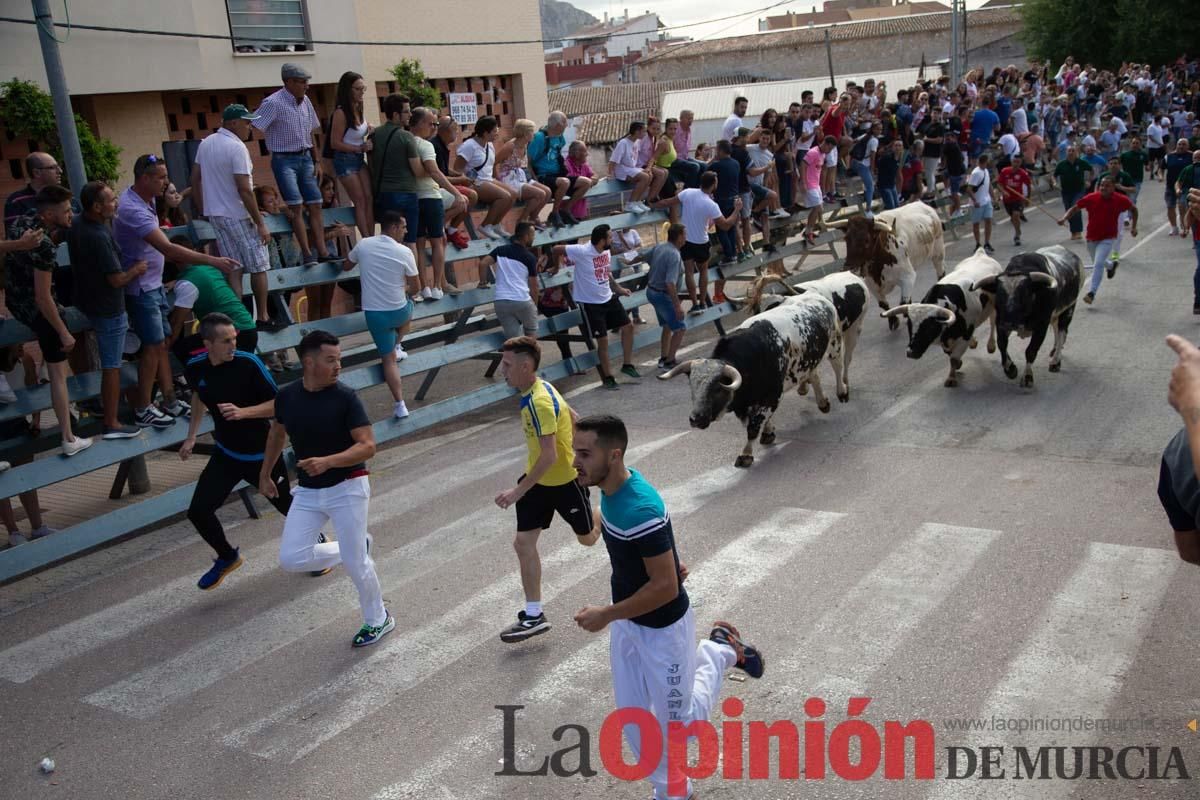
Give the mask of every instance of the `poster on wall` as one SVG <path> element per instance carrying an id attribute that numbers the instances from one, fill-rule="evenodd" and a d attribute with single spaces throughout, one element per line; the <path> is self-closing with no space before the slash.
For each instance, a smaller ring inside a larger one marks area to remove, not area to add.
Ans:
<path id="1" fill-rule="evenodd" d="M 475 93 L 449 93 L 450 116 L 461 125 L 473 125 L 478 121 L 477 98 Z"/>

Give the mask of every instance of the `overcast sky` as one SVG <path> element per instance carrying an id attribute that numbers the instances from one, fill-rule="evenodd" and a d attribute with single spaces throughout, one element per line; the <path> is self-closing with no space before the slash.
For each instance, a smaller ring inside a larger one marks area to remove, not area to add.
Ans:
<path id="1" fill-rule="evenodd" d="M 698 25 L 669 32 L 676 36 L 688 36 L 695 39 L 740 35 L 757 32 L 757 20 L 766 16 L 783 14 L 792 11 L 799 13 L 822 7 L 824 0 L 803 0 L 788 2 L 766 11 L 760 10 L 772 4 L 770 0 L 652 0 L 567 0 L 601 20 L 607 11 L 611 17 L 624 15 L 626 8 L 633 17 L 650 10 L 654 11 L 667 26 L 681 25 L 737 15 L 744 16 L 715 23 Z M 975 8 L 987 0 L 967 0 L 968 8 Z M 950 0 L 941 0 L 948 5 Z"/>

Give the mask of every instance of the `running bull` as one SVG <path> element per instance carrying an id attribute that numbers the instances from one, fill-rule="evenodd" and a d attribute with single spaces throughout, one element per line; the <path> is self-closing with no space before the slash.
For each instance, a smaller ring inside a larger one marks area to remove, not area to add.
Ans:
<path id="1" fill-rule="evenodd" d="M 973 255 L 961 262 L 948 274 L 933 285 L 921 302 L 898 306 L 880 314 L 890 317 L 903 314 L 914 328 L 907 350 L 908 358 L 919 359 L 934 341 L 939 341 L 950 362 L 950 373 L 943 385 L 950 388 L 958 385 L 958 375 L 967 347 L 976 347 L 975 330 L 988 321 L 992 323 L 986 350 L 992 354 L 996 349 L 995 337 L 996 331 L 995 308 L 992 296 L 976 288 L 977 282 L 999 275 L 1005 268 L 980 247 Z"/>
<path id="2" fill-rule="evenodd" d="M 753 445 L 756 438 L 764 445 L 772 444 L 776 437 L 772 417 L 785 390 L 810 382 L 821 413 L 828 413 L 832 405 L 823 393 L 817 370 L 827 357 L 833 363 L 837 382 L 837 394 L 840 401 L 848 401 L 848 391 L 842 378 L 841 361 L 842 340 L 836 309 L 830 301 L 816 294 L 807 294 L 751 317 L 718 341 L 710 358 L 689 360 L 658 377 L 665 380 L 680 374 L 689 374 L 693 406 L 689 421 L 692 427 L 704 429 L 731 410 L 747 430 L 747 444 L 735 461 L 735 466 L 745 468 L 753 464 Z"/>
<path id="3" fill-rule="evenodd" d="M 896 286 L 900 286 L 901 304 L 910 304 L 916 280 L 915 268 L 928 262 L 932 263 L 939 279 L 944 276 L 945 245 L 943 225 L 936 211 L 921 203 L 911 203 L 892 210 L 881 212 L 872 219 L 860 214 L 829 226 L 845 228 L 846 248 L 845 268 L 863 276 L 883 311 L 889 310 L 888 296 Z M 893 331 L 900 326 L 895 316 L 889 318 L 889 326 Z"/>
<path id="4" fill-rule="evenodd" d="M 1010 334 L 1014 332 L 1021 338 L 1031 338 L 1026 353 L 1026 370 L 1021 382 L 1022 387 L 1033 387 L 1032 365 L 1051 325 L 1054 326 L 1055 343 L 1050 355 L 1049 371 L 1060 371 L 1063 350 L 1081 286 L 1082 262 L 1077 255 L 1061 246 L 1055 245 L 1015 256 L 1001 274 L 980 280 L 974 287 L 993 297 L 1001 360 L 1006 376 L 1014 380 L 1018 374 L 1017 365 L 1010 359 L 1007 349 Z"/>

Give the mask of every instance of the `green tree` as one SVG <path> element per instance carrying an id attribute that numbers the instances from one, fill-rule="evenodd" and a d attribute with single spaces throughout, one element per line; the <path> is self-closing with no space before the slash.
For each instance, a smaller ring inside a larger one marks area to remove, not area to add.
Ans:
<path id="1" fill-rule="evenodd" d="M 1113 69 L 1126 62 L 1149 63 L 1156 67 L 1174 61 L 1180 54 L 1196 51 L 1194 15 L 1194 4 L 1181 0 L 1027 0 L 1021 8 L 1023 20 L 1022 36 L 1031 56 L 1048 61 L 1054 68 L 1070 55 L 1080 62 L 1093 64 L 1100 68 Z"/>
<path id="2" fill-rule="evenodd" d="M 1196 21 L 1196 7 L 1191 3 L 1185 3 L 1180 0 L 1155 0 L 1148 2 L 1129 0 L 1116 0 L 1117 23 L 1114 33 L 1114 42 L 1119 60 L 1150 64 L 1156 66 L 1174 62 L 1182 53 L 1194 54 L 1197 48 L 1197 36 L 1200 26 Z"/>
<path id="3" fill-rule="evenodd" d="M 404 58 L 390 70 L 397 87 L 397 91 L 410 99 L 412 107 L 424 106 L 440 112 L 444 108 L 441 93 L 428 84 L 428 80 L 418 60 Z"/>
<path id="4" fill-rule="evenodd" d="M 0 84 L 0 120 L 14 134 L 36 140 L 58 159 L 62 160 L 62 148 L 58 133 L 51 96 L 34 83 L 15 79 Z M 96 136 L 85 120 L 75 113 L 75 122 L 84 164 L 85 173 L 88 179 L 115 182 L 119 176 L 121 149 L 108 139 Z"/>

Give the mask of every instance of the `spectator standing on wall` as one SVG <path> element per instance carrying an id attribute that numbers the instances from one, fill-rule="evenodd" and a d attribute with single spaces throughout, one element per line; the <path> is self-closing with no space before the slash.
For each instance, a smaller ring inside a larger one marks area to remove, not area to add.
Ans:
<path id="1" fill-rule="evenodd" d="M 342 74 L 337 87 L 336 104 L 330 122 L 330 146 L 334 153 L 333 164 L 335 173 L 354 206 L 356 223 L 361 237 L 374 236 L 374 202 L 369 173 L 366 169 L 366 154 L 370 152 L 373 145 L 370 138 L 371 127 L 364 118 L 363 98 L 365 91 L 365 81 L 361 75 L 352 71 Z"/>
<path id="2" fill-rule="evenodd" d="M 272 172 L 287 209 L 306 266 L 314 266 L 320 261 L 336 260 L 329 255 L 324 241 L 319 180 L 321 171 L 319 154 L 314 144 L 313 133 L 320 130 L 320 123 L 312 103 L 306 94 L 311 74 L 297 64 L 285 63 L 281 69 L 283 88 L 266 97 L 256 112 L 254 127 L 263 132 L 271 157 Z M 306 205 L 308 212 L 308 230 L 304 216 Z M 316 251 L 315 257 L 310 249 L 310 244 Z"/>
<path id="3" fill-rule="evenodd" d="M 228 272 L 228 281 L 239 298 L 243 295 L 242 271 L 249 272 L 256 310 L 257 327 L 267 331 L 276 331 L 285 326 L 270 319 L 268 297 L 269 286 L 267 273 L 271 265 L 267 245 L 271 237 L 256 198 L 253 182 L 253 163 L 245 142 L 253 117 L 244 105 L 234 104 L 224 108 L 221 128 L 200 142 L 192 175 L 193 204 L 198 216 L 207 216 L 215 231 L 219 252 L 243 265 Z"/>

